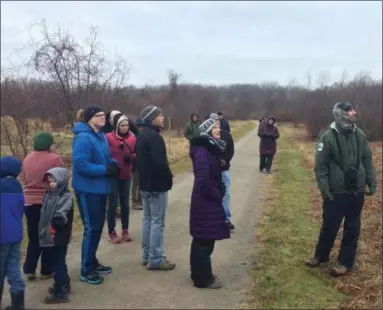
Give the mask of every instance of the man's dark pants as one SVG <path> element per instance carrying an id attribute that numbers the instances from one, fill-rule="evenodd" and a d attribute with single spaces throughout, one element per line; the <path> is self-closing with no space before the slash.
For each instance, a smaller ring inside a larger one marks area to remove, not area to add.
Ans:
<path id="1" fill-rule="evenodd" d="M 26 206 L 25 211 L 25 215 L 27 223 L 28 243 L 26 256 L 23 268 L 24 274 L 32 274 L 36 272 L 38 261 L 41 256 L 41 261 L 40 274 L 45 276 L 53 274 L 53 253 L 52 247 L 47 247 L 41 248 L 39 242 L 39 235 L 38 231 L 40 216 L 42 205 L 40 204 L 33 204 L 35 205 Z"/>
<path id="2" fill-rule="evenodd" d="M 352 193 L 350 194 L 335 194 L 332 201 L 326 198 L 323 203 L 323 221 L 318 243 L 316 247 L 315 256 L 322 262 L 326 262 L 329 258 L 330 253 L 343 219 L 344 217 L 344 229 L 342 242 L 338 258 L 338 262 L 347 268 L 352 268 L 354 264 L 356 255 L 357 245 L 359 237 L 361 224 L 361 213 L 364 203 L 364 193 Z"/>

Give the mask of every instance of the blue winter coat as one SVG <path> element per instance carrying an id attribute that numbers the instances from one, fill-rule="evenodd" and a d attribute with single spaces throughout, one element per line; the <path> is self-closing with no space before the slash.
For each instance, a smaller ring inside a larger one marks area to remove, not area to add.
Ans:
<path id="1" fill-rule="evenodd" d="M 107 140 L 103 132 L 96 133 L 88 124 L 81 122 L 75 124 L 73 131 L 75 135 L 73 142 L 73 146 L 72 163 L 73 167 L 72 178 L 72 185 L 75 190 L 80 192 L 101 195 L 109 195 L 111 192 L 111 187 L 112 179 L 106 175 L 106 171 L 108 164 L 112 161 Z"/>
<path id="2" fill-rule="evenodd" d="M 24 201 L 24 196 L 21 184 L 17 179 L 17 177 L 21 170 L 21 161 L 15 158 L 7 156 L 1 157 L 0 166 L 1 185 L 0 190 L 1 201 L 0 206 L 1 213 L 0 222 L 0 244 L 2 245 L 20 242 L 23 238 L 23 225 Z"/>

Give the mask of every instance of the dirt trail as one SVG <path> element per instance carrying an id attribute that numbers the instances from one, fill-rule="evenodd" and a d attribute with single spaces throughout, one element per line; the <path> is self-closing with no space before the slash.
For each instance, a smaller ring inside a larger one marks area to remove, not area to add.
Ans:
<path id="1" fill-rule="evenodd" d="M 141 211 L 131 211 L 131 234 L 134 239 L 131 244 L 110 245 L 105 232 L 97 255 L 101 262 L 113 266 L 113 273 L 106 276 L 103 285 L 94 286 L 80 282 L 79 273 L 81 247 L 80 238 L 76 236 L 70 246 L 68 257 L 69 271 L 72 281 L 71 303 L 59 305 L 43 305 L 43 300 L 50 282 L 40 280 L 34 283 L 27 283 L 26 309 L 85 309 L 168 308 L 237 308 L 242 303 L 251 284 L 250 270 L 252 263 L 255 221 L 263 200 L 262 193 L 258 192 L 260 179 L 268 176 L 261 176 L 258 170 L 258 147 L 259 141 L 255 129 L 240 140 L 236 145 L 236 151 L 231 170 L 232 178 L 231 199 L 232 221 L 236 228 L 230 239 L 217 242 L 212 258 L 214 273 L 220 277 L 225 284 L 221 290 L 207 290 L 194 288 L 189 277 L 189 254 L 191 239 L 189 232 L 188 221 L 190 198 L 193 181 L 193 176 L 191 172 L 176 176 L 174 186 L 170 194 L 165 236 L 165 255 L 177 264 L 176 269 L 170 272 L 158 271 L 147 271 L 141 264 Z M 6 289 L 4 298 L 5 305 L 9 301 Z"/>

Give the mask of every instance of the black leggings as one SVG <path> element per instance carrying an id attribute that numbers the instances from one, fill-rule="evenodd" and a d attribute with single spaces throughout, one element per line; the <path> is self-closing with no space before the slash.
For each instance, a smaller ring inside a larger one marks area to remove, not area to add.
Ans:
<path id="1" fill-rule="evenodd" d="M 201 288 L 205 288 L 214 283 L 214 277 L 212 271 L 211 258 L 211 254 L 213 253 L 215 242 L 214 240 L 197 240 L 193 238 L 191 245 L 190 259 L 191 273 L 191 277 L 194 283 L 194 286 Z"/>

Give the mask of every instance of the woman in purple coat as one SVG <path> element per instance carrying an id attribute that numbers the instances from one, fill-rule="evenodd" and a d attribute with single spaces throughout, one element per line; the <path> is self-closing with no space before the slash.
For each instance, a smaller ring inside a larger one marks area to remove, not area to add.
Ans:
<path id="1" fill-rule="evenodd" d="M 260 144 L 260 166 L 259 168 L 261 173 L 265 168 L 268 173 L 271 173 L 271 169 L 273 158 L 276 153 L 277 146 L 276 145 L 276 141 L 279 137 L 279 133 L 278 128 L 274 125 L 276 121 L 276 118 L 272 116 L 269 116 L 265 124 L 259 126 L 258 135 L 261 139 Z"/>
<path id="2" fill-rule="evenodd" d="M 221 180 L 220 161 L 220 156 L 226 146 L 224 141 L 220 137 L 220 130 L 219 123 L 212 119 L 208 119 L 199 126 L 199 134 L 191 140 L 191 146 L 190 155 L 192 159 L 195 179 L 191 198 L 190 219 L 190 233 L 193 238 L 191 246 L 190 260 L 191 270 L 191 276 L 195 287 L 202 288 L 218 288 L 222 286 L 221 280 L 212 274 L 211 255 L 214 249 L 215 240 L 230 239 L 230 232 L 226 223 L 226 219 L 222 201 L 225 192 L 225 188 Z"/>

